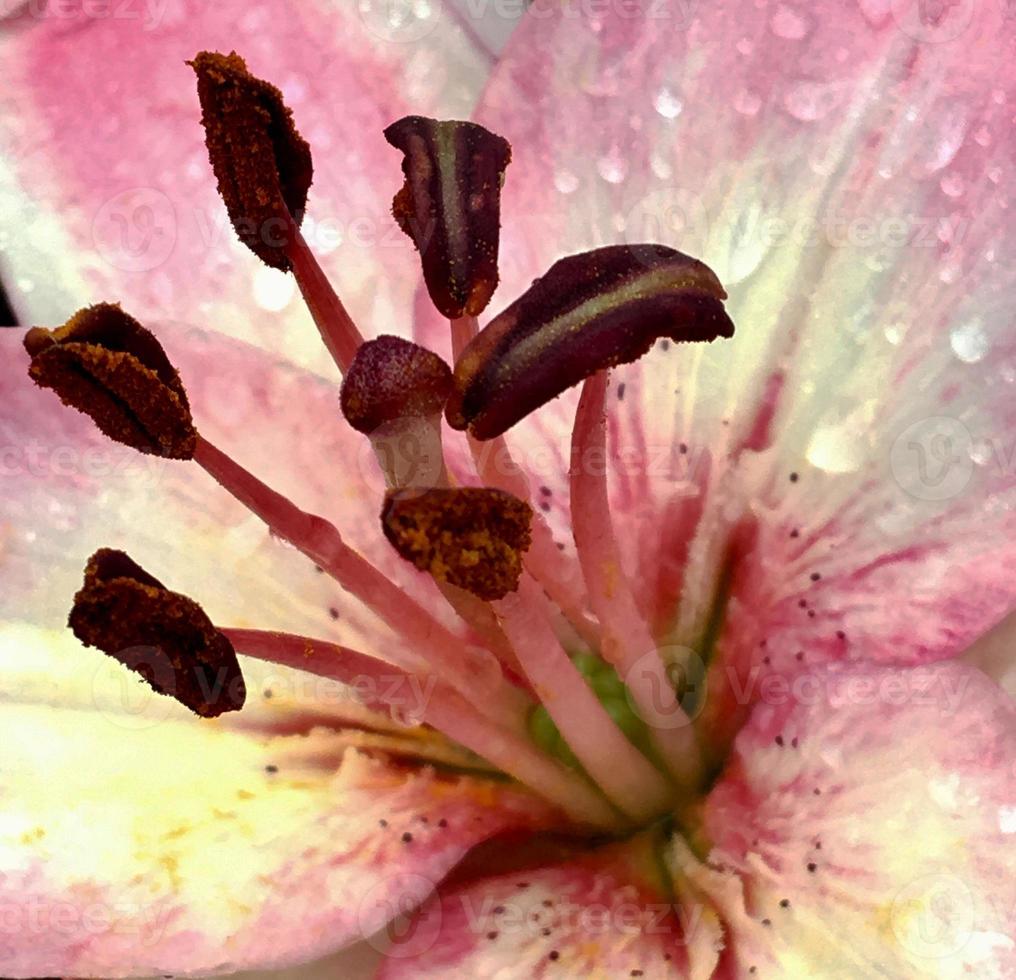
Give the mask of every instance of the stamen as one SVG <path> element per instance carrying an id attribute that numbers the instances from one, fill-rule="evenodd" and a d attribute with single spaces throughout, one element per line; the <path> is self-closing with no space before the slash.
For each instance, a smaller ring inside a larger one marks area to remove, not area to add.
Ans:
<path id="1" fill-rule="evenodd" d="M 202 51 L 189 63 L 196 73 L 207 149 L 221 196 L 241 241 L 268 265 L 286 272 L 292 263 L 286 249 L 291 226 L 300 224 L 313 172 L 310 148 L 294 127 L 291 110 L 285 106 L 281 92 L 274 86 L 250 74 L 243 59 L 233 52 L 228 55 Z"/>
<path id="2" fill-rule="evenodd" d="M 434 488 L 423 491 L 399 491 L 388 494 L 382 514 L 382 525 L 385 535 L 402 557 L 441 580 L 464 589 L 484 600 L 500 599 L 517 588 L 522 569 L 522 553 L 529 547 L 532 510 L 528 504 L 500 490 L 478 487 Z"/>
<path id="3" fill-rule="evenodd" d="M 576 417 L 572 443 L 572 458 L 570 478 L 573 534 L 595 614 L 602 627 L 603 642 L 600 651 L 605 660 L 614 666 L 630 692 L 638 715 L 648 727 L 655 748 L 672 776 L 684 786 L 691 786 L 700 774 L 699 752 L 692 722 L 678 701 L 657 647 L 639 611 L 616 544 L 608 499 L 605 468 L 590 463 L 606 459 L 605 417 L 604 410 L 608 373 L 600 371 L 585 382 Z"/>
<path id="4" fill-rule="evenodd" d="M 347 371 L 357 351 L 364 341 L 361 333 L 346 310 L 303 237 L 295 222 L 291 220 L 285 248 L 295 278 L 321 337 L 335 363 L 343 374 Z"/>
<path id="5" fill-rule="evenodd" d="M 498 257 L 500 214 L 500 190 L 512 152 L 507 141 L 475 123 L 429 119 L 410 115 L 390 125 L 384 132 L 387 141 L 405 154 L 402 166 L 406 183 L 394 198 L 392 212 L 403 231 L 411 238 L 421 254 L 424 276 L 432 300 L 440 312 L 448 318 L 479 314 L 486 307 L 498 282 Z"/>
<path id="6" fill-rule="evenodd" d="M 228 639 L 214 627 L 199 605 L 189 598 L 169 590 L 120 551 L 101 549 L 88 560 L 83 588 L 76 594 L 68 625 L 85 645 L 97 647 L 140 675 L 159 693 L 171 696 L 201 716 L 210 718 L 243 707 L 246 692 L 236 655 Z"/>
<path id="7" fill-rule="evenodd" d="M 455 389 L 445 411 L 450 426 L 469 430 L 478 440 L 498 436 L 532 411 L 600 369 L 639 359 L 660 336 L 677 341 L 705 341 L 732 336 L 734 328 L 721 303 L 727 296 L 715 275 L 701 262 L 661 245 L 609 246 L 559 260 L 529 290 L 492 320 L 464 351 L 455 366 Z"/>
<path id="8" fill-rule="evenodd" d="M 667 810 L 670 795 L 667 785 L 661 775 L 621 732 L 561 646 L 542 612 L 544 598 L 535 582 L 523 577 L 518 592 L 495 604 L 495 609 L 519 657 L 521 665 L 547 711 L 576 757 L 592 779 L 616 806 L 636 821 L 650 820 Z"/>
<path id="9" fill-rule="evenodd" d="M 65 325 L 52 331 L 35 326 L 25 334 L 24 345 L 32 359 L 28 374 L 39 386 L 54 390 L 62 402 L 88 415 L 108 437 L 146 453 L 179 460 L 192 457 L 196 435 L 186 394 L 178 375 L 154 335 L 114 304 L 100 304 L 79 310 Z"/>
<path id="10" fill-rule="evenodd" d="M 353 428 L 368 435 L 390 488 L 441 486 L 447 482 L 441 440 L 441 415 L 451 387 L 451 370 L 439 356 L 414 343 L 392 336 L 385 335 L 362 345 L 349 368 L 341 390 L 341 405 L 344 416 Z"/>
<path id="11" fill-rule="evenodd" d="M 585 613 L 585 597 L 580 583 L 575 580 L 573 564 L 567 561 L 558 549 L 549 526 L 541 513 L 535 511 L 531 527 L 532 542 L 523 559 L 526 570 L 538 580 L 572 627 L 587 645 L 596 648 L 600 640 L 599 628 Z M 503 490 L 531 504 L 531 488 L 524 472 L 515 462 L 504 438 L 499 436 L 485 442 L 478 441 L 467 431 L 467 439 L 479 477 L 483 483 Z M 464 316 L 451 321 L 453 357 L 457 360 L 479 331 L 476 317 Z"/>
<path id="12" fill-rule="evenodd" d="M 344 588 L 363 602 L 405 639 L 409 649 L 419 654 L 436 672 L 465 693 L 473 695 L 479 690 L 491 696 L 491 710 L 514 720 L 527 703 L 525 696 L 505 682 L 497 661 L 486 651 L 468 648 L 401 589 L 365 559 L 346 545 L 337 529 L 323 518 L 306 513 L 251 474 L 202 437 L 198 436 L 194 459 L 225 489 L 266 523 L 277 536 L 290 543 L 336 579 Z"/>
<path id="13" fill-rule="evenodd" d="M 470 702 L 438 680 L 431 684 L 429 678 L 415 678 L 398 668 L 353 650 L 323 641 L 273 632 L 243 629 L 226 629 L 222 631 L 243 654 L 364 688 L 358 682 L 367 677 L 374 682 L 378 697 L 375 706 L 405 716 L 405 697 L 398 692 L 418 681 L 419 703 L 411 705 L 409 714 L 437 729 L 556 804 L 576 823 L 617 830 L 619 817 L 583 777 L 539 752 L 524 734 L 492 724 Z"/>

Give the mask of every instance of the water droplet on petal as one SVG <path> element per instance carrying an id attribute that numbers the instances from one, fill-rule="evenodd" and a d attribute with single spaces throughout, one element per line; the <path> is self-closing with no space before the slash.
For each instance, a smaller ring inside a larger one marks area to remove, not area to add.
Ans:
<path id="1" fill-rule="evenodd" d="M 940 182 L 941 189 L 948 197 L 957 198 L 963 194 L 965 187 L 963 178 L 957 173 L 945 175 Z"/>
<path id="2" fill-rule="evenodd" d="M 618 184 L 624 180 L 627 173 L 627 163 L 621 153 L 620 148 L 614 145 L 609 152 L 597 161 L 597 169 L 603 179 L 609 183 Z"/>
<path id="3" fill-rule="evenodd" d="M 752 40 L 748 38 L 743 38 L 737 42 L 736 49 L 741 55 L 748 56 L 753 52 L 754 44 Z"/>
<path id="4" fill-rule="evenodd" d="M 990 145 L 992 141 L 992 135 L 988 125 L 983 125 L 974 133 L 974 140 L 983 147 L 986 147 Z"/>
<path id="5" fill-rule="evenodd" d="M 776 36 L 790 40 L 799 40 L 807 34 L 809 27 L 809 22 L 801 13 L 784 4 L 780 4 L 772 16 L 770 22 L 770 28 Z"/>
<path id="6" fill-rule="evenodd" d="M 566 169 L 562 168 L 555 171 L 553 179 L 556 189 L 563 194 L 570 194 L 577 190 L 579 183 L 579 178 L 574 173 Z"/>
<path id="7" fill-rule="evenodd" d="M 955 355 L 963 362 L 972 364 L 981 361 L 987 353 L 989 348 L 989 342 L 980 318 L 975 317 L 964 324 L 953 329 L 950 335 L 950 345 Z"/>
<path id="8" fill-rule="evenodd" d="M 278 312 L 282 310 L 288 305 L 294 294 L 295 288 L 295 279 L 290 275 L 279 270 L 265 266 L 258 269 L 254 276 L 253 291 L 255 303 L 263 309 L 273 312 Z"/>
<path id="9" fill-rule="evenodd" d="M 906 325 L 901 322 L 894 322 L 887 325 L 884 329 L 884 334 L 888 342 L 894 346 L 898 346 L 902 341 L 906 333 Z"/>
<path id="10" fill-rule="evenodd" d="M 801 121 L 814 121 L 824 118 L 835 106 L 839 100 L 839 90 L 834 84 L 806 81 L 795 84 L 784 97 L 784 106 L 793 117 Z"/>
<path id="11" fill-rule="evenodd" d="M 951 162 L 962 145 L 967 133 L 968 125 L 966 109 L 955 108 L 946 117 L 938 132 L 938 139 L 932 143 L 932 152 L 926 163 L 929 172 L 933 172 L 943 169 Z"/>
<path id="12" fill-rule="evenodd" d="M 745 89 L 741 89 L 736 95 L 734 99 L 733 106 L 735 110 L 743 115 L 751 117 L 756 115 L 759 111 L 762 104 L 762 100 L 760 96 Z"/>
<path id="13" fill-rule="evenodd" d="M 670 119 L 676 118 L 681 112 L 683 108 L 683 103 L 681 99 L 669 89 L 664 87 L 657 94 L 654 100 L 654 107 L 659 114 L 665 118 Z"/>

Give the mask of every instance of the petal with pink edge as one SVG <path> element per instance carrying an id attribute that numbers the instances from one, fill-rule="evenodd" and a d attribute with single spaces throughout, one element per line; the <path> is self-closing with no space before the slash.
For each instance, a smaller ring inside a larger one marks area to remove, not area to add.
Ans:
<path id="1" fill-rule="evenodd" d="M 0 714 L 5 751 L 0 849 L 4 855 L 0 894 L 5 913 L 0 932 L 0 968 L 5 976 L 132 976 L 231 972 L 236 969 L 281 967 L 315 958 L 375 933 L 390 917 L 422 901 L 471 846 L 501 832 L 535 827 L 548 817 L 541 803 L 508 785 L 393 763 L 349 748 L 330 761 L 316 756 L 302 736 L 248 737 L 216 724 L 203 725 L 168 713 L 160 718 L 117 710 L 97 653 L 37 635 L 33 643 L 54 658 L 73 657 L 90 662 L 95 702 L 89 706 L 7 703 Z"/>
<path id="2" fill-rule="evenodd" d="M 5 83 L 0 100 L 0 196 L 13 233 L 2 254 L 15 308 L 26 322 L 62 322 L 78 305 L 101 299 L 121 300 L 141 317 L 179 318 L 258 343 L 304 364 L 328 364 L 290 277 L 267 270 L 237 242 L 219 200 L 204 146 L 193 73 L 183 62 L 202 49 L 236 50 L 247 58 L 252 71 L 279 84 L 314 152 L 315 176 L 303 229 L 369 336 L 379 323 L 390 333 L 404 317 L 418 273 L 416 254 L 389 214 L 391 197 L 401 181 L 397 161 L 381 135 L 385 125 L 410 112 L 462 117 L 469 113 L 494 57 L 453 5 L 405 6 L 393 18 L 389 5 L 347 2 L 231 4 L 168 0 L 114 8 L 74 3 L 54 7 L 31 3 L 0 26 Z"/>
<path id="3" fill-rule="evenodd" d="M 845 978 L 867 976 L 1005 979 L 1016 973 L 1016 863 L 1011 835 L 1016 831 L 1016 708 L 1010 698 L 978 671 L 961 664 L 940 664 L 906 669 L 832 667 L 797 676 L 786 693 L 757 706 L 705 808 L 701 834 L 711 844 L 706 865 L 694 865 L 685 847 L 672 852 L 672 861 L 713 901 L 723 920 L 728 943 L 721 965 L 738 977 L 754 966 L 759 976 Z"/>
<path id="4" fill-rule="evenodd" d="M 644 838 L 596 852 L 576 855 L 569 861 L 488 877 L 459 887 L 447 888 L 422 910 L 402 947 L 394 946 L 379 973 L 379 980 L 455 977 L 500 978 L 642 977 L 651 980 L 680 977 L 705 980 L 714 974 L 721 938 L 718 920 L 708 904 L 686 903 L 667 894 Z"/>
<path id="5" fill-rule="evenodd" d="M 1002 6 L 953 4 L 931 16 L 917 3 L 802 4 L 772 0 L 689 5 L 676 0 L 653 5 L 652 17 L 613 8 L 537 2 L 510 42 L 476 117 L 511 140 L 516 150 L 503 193 L 502 285 L 494 303 L 506 304 L 563 253 L 615 241 L 658 240 L 705 259 L 728 287 L 737 334 L 732 341 L 694 348 L 673 345 L 618 373 L 612 427 L 616 445 L 629 454 L 613 484 L 619 534 L 629 567 L 643 578 L 645 611 L 678 643 L 700 646 L 732 528 L 717 516 L 722 509 L 752 513 L 760 532 L 735 582 L 726 646 L 741 658 L 778 629 L 784 639 L 768 655 L 791 663 L 799 650 L 819 660 L 858 657 L 917 662 L 955 654 L 1007 611 L 1013 601 L 1016 536 L 1011 434 L 1016 416 L 1016 353 L 1009 324 L 1016 274 L 1003 257 L 1015 241 L 1007 188 L 1012 182 L 1016 72 Z M 551 522 L 566 530 L 565 468 L 557 462 L 574 411 L 574 394 L 548 407 L 514 433 L 518 456 L 553 490 Z M 886 607 L 885 594 L 907 594 L 911 603 Z"/>

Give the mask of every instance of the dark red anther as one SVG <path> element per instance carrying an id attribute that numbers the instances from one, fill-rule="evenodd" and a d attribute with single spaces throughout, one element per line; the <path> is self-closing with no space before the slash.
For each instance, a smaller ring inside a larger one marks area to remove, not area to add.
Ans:
<path id="1" fill-rule="evenodd" d="M 227 638 L 214 627 L 199 605 L 187 597 L 169 590 L 119 550 L 101 549 L 90 558 L 85 571 L 84 585 L 76 595 L 68 624 L 84 645 L 97 647 L 140 675 L 159 693 L 173 697 L 202 717 L 215 717 L 227 711 L 239 710 L 245 702 L 246 690 L 234 649 Z"/>
<path id="2" fill-rule="evenodd" d="M 485 600 L 499 599 L 517 589 L 522 569 L 522 556 L 529 546 L 533 512 L 528 504 L 504 491 L 478 486 L 392 492 L 388 494 L 382 514 L 382 525 L 386 537 L 403 558 L 442 581 L 464 589 Z"/>
<path id="3" fill-rule="evenodd" d="M 142 452 L 172 459 L 189 459 L 193 455 L 196 437 L 186 393 L 178 374 L 154 335 L 115 304 L 100 304 L 77 311 L 65 325 L 54 330 L 36 327 L 26 333 L 23 344 L 32 358 L 28 374 L 40 386 L 54 390 L 63 402 L 88 415 L 107 436 Z"/>
<path id="4" fill-rule="evenodd" d="M 405 154 L 402 167 L 406 182 L 393 201 L 393 214 L 403 231 L 411 238 L 421 254 L 424 276 L 432 300 L 440 312 L 450 319 L 481 314 L 498 284 L 498 257 L 500 218 L 500 192 L 505 170 L 512 156 L 509 142 L 472 122 L 442 121 L 411 115 L 390 125 L 384 132 L 387 141 Z"/>
<path id="5" fill-rule="evenodd" d="M 484 440 L 495 437 L 562 392 L 600 370 L 639 359 L 660 336 L 683 342 L 706 341 L 733 335 L 734 327 L 722 304 L 727 295 L 713 272 L 704 263 L 662 245 L 610 246 L 561 259 L 524 294 L 490 322 L 465 349 L 455 365 L 455 388 L 445 410 L 449 424 Z"/>
<path id="6" fill-rule="evenodd" d="M 290 109 L 285 105 L 280 89 L 248 73 L 245 60 L 233 52 L 228 55 L 203 51 L 189 63 L 198 77 L 198 91 L 209 156 L 228 215 L 242 242 L 268 265 L 285 271 L 291 268 L 287 250 L 291 220 L 300 225 L 313 172 L 310 148 L 295 128 Z"/>

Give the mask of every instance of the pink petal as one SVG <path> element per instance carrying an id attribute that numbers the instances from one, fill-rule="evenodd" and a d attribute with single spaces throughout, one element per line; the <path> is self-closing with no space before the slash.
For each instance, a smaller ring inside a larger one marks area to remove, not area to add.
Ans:
<path id="1" fill-rule="evenodd" d="M 317 759 L 301 737 L 249 738 L 218 725 L 166 716 L 157 724 L 120 711 L 60 707 L 8 702 L 0 715 L 5 752 L 1 844 L 4 855 L 0 899 L 6 911 L 0 943 L 0 966 L 5 976 L 139 976 L 168 973 L 221 973 L 243 968 L 276 968 L 312 959 L 371 935 L 393 915 L 419 903 L 472 845 L 504 830 L 532 827 L 547 818 L 543 806 L 519 790 L 469 777 L 441 776 L 429 769 L 409 769 L 348 749 L 331 764 Z M 120 682 L 103 674 L 100 654 L 36 635 L 34 647 L 56 665 L 67 658 L 91 662 L 96 700 L 108 705 Z"/>
<path id="2" fill-rule="evenodd" d="M 618 371 L 614 434 L 629 456 L 615 482 L 615 505 L 630 568 L 662 570 L 647 577 L 645 609 L 659 626 L 678 624 L 677 641 L 698 648 L 715 590 L 729 525 L 705 523 L 691 552 L 709 574 L 686 573 L 684 606 L 674 614 L 686 553 L 701 512 L 715 516 L 725 507 L 756 514 L 759 539 L 738 573 L 726 646 L 741 658 L 779 630 L 783 638 L 771 657 L 792 661 L 794 655 L 921 661 L 956 654 L 1012 606 L 1016 554 L 1011 433 L 1016 417 L 1016 347 L 1009 324 L 1016 274 L 1003 257 L 1015 241 L 1006 188 L 1013 177 L 1015 61 L 998 4 L 944 6 L 938 20 L 917 3 L 800 4 L 778 0 L 687 5 L 673 0 L 640 17 L 618 7 L 577 8 L 539 1 L 511 41 L 477 116 L 512 141 L 516 150 L 503 193 L 502 306 L 562 253 L 618 240 L 661 240 L 707 260 L 727 286 L 738 333 L 732 342 L 652 352 L 638 367 Z M 575 409 L 570 395 L 518 430 L 516 454 L 554 491 L 552 523 L 562 506 L 565 468 L 554 463 Z M 908 603 L 885 603 L 885 595 L 908 596 Z"/>
<path id="3" fill-rule="evenodd" d="M 3 26 L 4 91 L 0 98 L 1 198 L 18 234 L 5 251 L 15 304 L 26 322 L 60 322 L 85 301 L 119 299 L 141 317 L 173 317 L 265 345 L 299 363 L 327 365 L 315 330 L 287 276 L 273 274 L 237 243 L 219 199 L 202 140 L 194 78 L 184 61 L 202 48 L 236 49 L 249 59 L 251 70 L 278 83 L 315 152 L 315 177 L 304 231 L 368 335 L 397 329 L 418 276 L 418 257 L 389 214 L 391 197 L 401 182 L 397 159 L 380 134 L 387 123 L 409 112 L 465 116 L 487 74 L 493 55 L 440 3 L 392 27 L 386 6 L 316 2 L 296 8 L 278 0 L 256 6 L 169 0 L 121 7 L 68 4 L 41 13 L 31 5 Z"/>
<path id="4" fill-rule="evenodd" d="M 715 905 L 725 923 L 729 945 L 723 967 L 742 977 L 754 965 L 760 976 L 1012 977 L 1016 968 L 1016 865 L 1012 843 L 1016 810 L 1016 709 L 1009 697 L 977 671 L 958 663 L 906 669 L 833 667 L 799 675 L 780 696 L 774 692 L 756 708 L 705 808 L 702 834 L 712 843 L 707 865 L 694 868 L 687 854 L 673 856 Z"/>
<path id="5" fill-rule="evenodd" d="M 713 974 L 720 935 L 715 916 L 704 906 L 686 906 L 667 897 L 641 844 L 632 843 L 573 858 L 568 862 L 495 876 L 442 892 L 441 897 L 423 910 L 403 947 L 395 946 L 379 974 L 379 980 L 457 977 L 496 978 L 644 977 L 650 980 L 679 977 L 705 980 Z"/>

